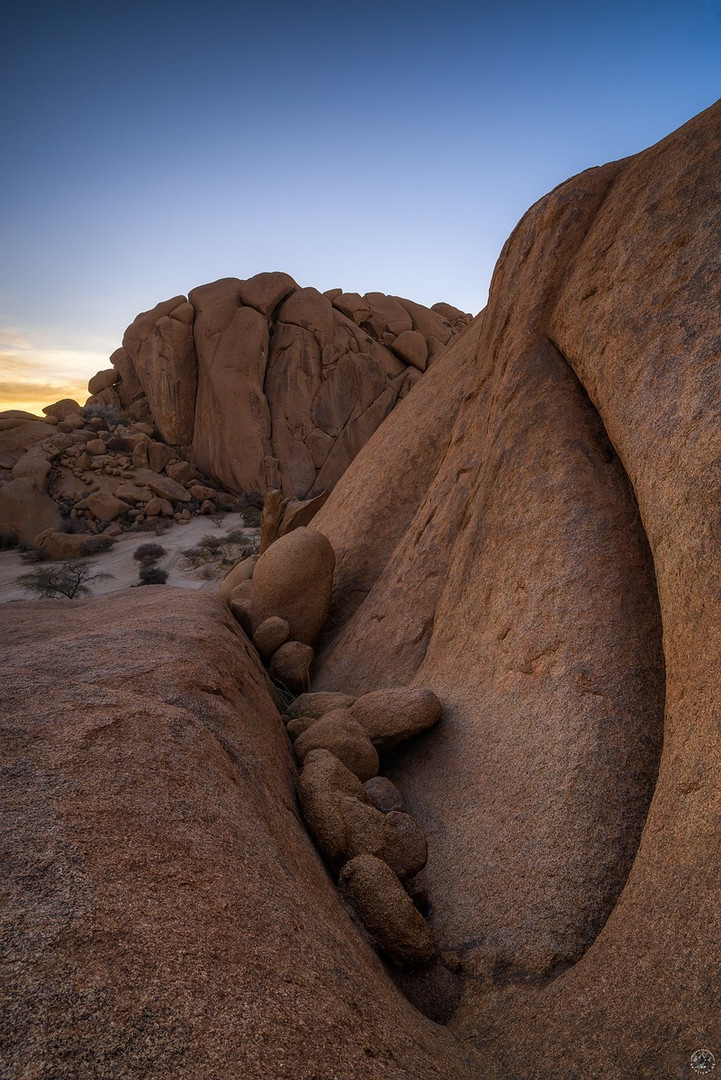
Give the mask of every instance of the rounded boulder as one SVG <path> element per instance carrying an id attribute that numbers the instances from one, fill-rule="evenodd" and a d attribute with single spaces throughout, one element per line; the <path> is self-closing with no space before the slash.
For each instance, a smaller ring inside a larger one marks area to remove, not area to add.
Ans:
<path id="1" fill-rule="evenodd" d="M 398 967 L 405 968 L 421 967 L 430 963 L 436 952 L 430 929 L 396 875 L 385 862 L 373 855 L 360 855 L 346 863 L 340 872 L 339 883 L 342 894 L 351 905 L 377 944 Z"/>
<path id="2" fill-rule="evenodd" d="M 298 760 L 302 763 L 305 757 L 313 749 L 324 749 L 330 751 L 352 772 L 362 781 L 368 780 L 377 774 L 379 766 L 378 754 L 363 728 L 356 721 L 352 720 L 347 709 L 339 709 L 316 721 L 297 737 L 294 748 Z"/>
<path id="3" fill-rule="evenodd" d="M 266 619 L 278 615 L 289 623 L 291 640 L 311 646 L 315 644 L 330 611 L 335 556 L 331 544 L 323 534 L 307 527 L 301 527 L 276 540 L 259 558 L 254 570 L 251 606 L 251 618 L 254 632 Z"/>
<path id="4" fill-rule="evenodd" d="M 284 642 L 272 655 L 268 669 L 270 677 L 274 682 L 283 686 L 292 693 L 296 694 L 305 691 L 310 683 L 310 669 L 314 659 L 314 653 L 311 647 L 296 640 Z M 252 618 L 252 597 L 251 599 L 251 622 Z"/>

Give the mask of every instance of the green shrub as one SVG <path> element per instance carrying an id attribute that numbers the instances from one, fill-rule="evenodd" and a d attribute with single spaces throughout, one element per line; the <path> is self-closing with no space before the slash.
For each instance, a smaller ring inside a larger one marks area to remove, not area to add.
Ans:
<path id="1" fill-rule="evenodd" d="M 241 517 L 246 528 L 255 528 L 260 526 L 261 522 L 261 510 L 255 507 L 247 507 L 241 511 Z"/>
<path id="2" fill-rule="evenodd" d="M 167 553 L 165 548 L 160 544 L 152 542 L 148 542 L 140 545 L 136 548 L 133 556 L 134 560 L 145 562 L 146 560 L 155 561 L 161 558 Z"/>
<path id="3" fill-rule="evenodd" d="M 91 594 L 90 582 L 107 579 L 113 576 L 104 572 L 94 572 L 97 564 L 80 559 L 70 559 L 62 562 L 40 567 L 33 571 L 19 576 L 15 581 L 23 590 L 43 598 L 53 598 L 66 597 L 71 599 Z"/>

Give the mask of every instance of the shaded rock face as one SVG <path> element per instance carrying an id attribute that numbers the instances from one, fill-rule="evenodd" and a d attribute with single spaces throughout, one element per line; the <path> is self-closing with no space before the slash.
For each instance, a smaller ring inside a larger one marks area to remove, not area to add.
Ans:
<path id="1" fill-rule="evenodd" d="M 656 146 L 632 159 L 592 170 L 562 185 L 530 210 L 503 249 L 487 308 L 462 339 L 450 348 L 360 454 L 313 522 L 337 551 L 334 608 L 317 660 L 314 688 L 361 694 L 379 685 L 428 684 L 443 702 L 444 722 L 398 758 L 390 774 L 429 839 L 427 878 L 434 905 L 431 921 L 439 946 L 458 952 L 471 979 L 453 1027 L 481 1045 L 484 1077 L 684 1075 L 694 1048 L 721 1046 L 717 1000 L 708 973 L 721 967 L 714 831 L 721 805 L 718 783 L 719 613 L 716 548 L 721 527 L 716 481 L 721 453 L 719 351 L 720 103 Z M 407 464 L 418 454 L 422 483 Z"/>
<path id="2" fill-rule="evenodd" d="M 71 1076 L 281 1078 L 341 1075 L 349 1080 L 473 1080 L 466 1053 L 450 1034 L 424 1018 L 406 1002 L 350 919 L 297 815 L 289 744 L 254 652 L 221 602 L 199 593 L 149 587 L 89 601 L 8 604 L 6 648 L 2 651 L 3 727 L 0 762 L 3 778 L 4 903 L 0 912 L 4 967 L 0 998 L 5 1078 Z"/>
<path id="3" fill-rule="evenodd" d="M 433 357 L 466 327 L 471 317 L 444 303 L 433 309 L 375 292 L 363 298 L 337 290 L 325 295 L 312 288 L 301 288 L 285 273 L 266 273 L 245 281 L 230 277 L 192 290 L 187 297 L 175 297 L 138 316 L 124 336 L 123 347 L 111 356 L 118 378 L 110 385 L 105 372 L 91 380 L 102 396 L 110 394 L 138 419 L 152 418 L 165 442 L 187 447 L 199 469 L 221 486 L 236 492 L 282 490 L 285 496 L 302 499 L 332 488 L 356 454 Z"/>

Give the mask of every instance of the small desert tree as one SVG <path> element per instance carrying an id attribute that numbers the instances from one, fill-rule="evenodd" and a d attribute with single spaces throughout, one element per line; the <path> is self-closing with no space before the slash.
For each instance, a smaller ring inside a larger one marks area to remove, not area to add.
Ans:
<path id="1" fill-rule="evenodd" d="M 42 566 L 31 572 L 22 575 L 16 579 L 16 583 L 25 591 L 43 598 L 53 598 L 66 597 L 71 599 L 91 594 L 90 583 L 112 577 L 109 573 L 95 571 L 96 563 L 80 559 L 70 559 L 59 563 Z"/>

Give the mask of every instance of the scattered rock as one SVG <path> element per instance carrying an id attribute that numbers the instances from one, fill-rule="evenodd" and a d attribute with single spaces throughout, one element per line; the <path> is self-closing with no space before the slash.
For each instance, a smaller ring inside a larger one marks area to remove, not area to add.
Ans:
<path id="1" fill-rule="evenodd" d="M 111 521 L 130 510 L 130 504 L 106 492 L 97 492 L 76 503 L 76 509 L 87 509 L 98 521 Z"/>

